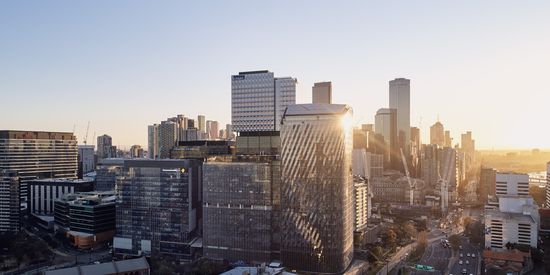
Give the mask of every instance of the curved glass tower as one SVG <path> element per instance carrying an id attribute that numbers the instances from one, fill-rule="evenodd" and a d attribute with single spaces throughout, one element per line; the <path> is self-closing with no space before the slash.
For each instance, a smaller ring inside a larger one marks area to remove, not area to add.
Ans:
<path id="1" fill-rule="evenodd" d="M 353 202 L 353 181 L 351 169 L 352 135 L 351 119 L 352 111 L 348 105 L 324 104 L 302 104 L 289 106 L 284 114 L 281 127 L 282 163 L 281 209 L 282 213 L 281 259 L 284 265 L 290 268 L 306 272 L 321 273 L 340 273 L 346 270 L 353 258 L 353 227 L 354 223 Z"/>

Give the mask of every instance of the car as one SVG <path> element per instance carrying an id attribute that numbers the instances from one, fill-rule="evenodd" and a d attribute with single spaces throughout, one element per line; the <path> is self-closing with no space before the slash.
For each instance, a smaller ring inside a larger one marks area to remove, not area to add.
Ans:
<path id="1" fill-rule="evenodd" d="M 462 258 L 463 256 L 463 254 L 461 252 L 459 256 Z"/>
<path id="2" fill-rule="evenodd" d="M 466 262 L 466 264 L 469 264 L 470 263 L 467 259 Z"/>
<path id="3" fill-rule="evenodd" d="M 470 257 L 470 253 L 465 254 L 468 256 L 466 257 Z"/>
<path id="4" fill-rule="evenodd" d="M 459 262 L 459 265 L 462 265 L 463 263 L 463 261 L 461 259 Z"/>
<path id="5" fill-rule="evenodd" d="M 462 274 L 467 274 L 467 270 L 466 269 L 462 269 Z"/>
<path id="6" fill-rule="evenodd" d="M 461 251 L 463 249 L 462 245 L 460 245 L 459 248 Z"/>
<path id="7" fill-rule="evenodd" d="M 474 252 L 473 254 L 472 252 L 471 257 L 474 258 L 476 257 Z"/>

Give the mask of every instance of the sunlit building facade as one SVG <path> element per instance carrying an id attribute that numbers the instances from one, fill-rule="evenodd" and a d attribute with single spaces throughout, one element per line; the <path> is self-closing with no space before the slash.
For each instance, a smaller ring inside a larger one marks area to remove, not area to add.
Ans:
<path id="1" fill-rule="evenodd" d="M 339 273 L 344 271 L 352 261 L 353 253 L 354 201 L 354 185 L 351 171 L 352 145 L 351 109 L 348 105 L 325 104 L 301 104 L 289 106 L 286 110 L 281 127 L 282 160 L 281 213 L 281 259 L 284 265 L 292 269 L 317 273 Z"/>

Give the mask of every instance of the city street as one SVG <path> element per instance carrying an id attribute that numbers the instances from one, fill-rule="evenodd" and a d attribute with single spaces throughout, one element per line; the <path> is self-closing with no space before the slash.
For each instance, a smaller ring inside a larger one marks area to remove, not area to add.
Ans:
<path id="1" fill-rule="evenodd" d="M 480 258 L 480 250 L 469 243 L 467 238 L 463 237 L 461 239 L 463 249 L 459 251 L 459 255 L 454 257 L 452 263 L 454 263 L 449 273 L 454 275 L 461 274 L 475 274 L 473 275 L 479 274 L 478 269 Z M 459 257 L 461 253 L 462 257 Z M 473 254 L 476 257 L 472 257 Z M 471 256 L 466 256 L 469 254 Z M 462 264 L 459 262 L 462 261 Z"/>
<path id="2" fill-rule="evenodd" d="M 440 240 L 444 237 L 441 230 L 434 230 L 431 232 L 438 232 L 433 235 L 439 233 L 440 237 L 434 238 L 430 238 L 428 246 L 425 251 L 421 260 L 417 264 L 425 265 L 434 267 L 436 271 L 426 271 L 412 270 L 411 274 L 421 275 L 428 274 L 443 274 L 447 268 L 450 259 L 452 255 L 451 249 L 443 246 Z"/>

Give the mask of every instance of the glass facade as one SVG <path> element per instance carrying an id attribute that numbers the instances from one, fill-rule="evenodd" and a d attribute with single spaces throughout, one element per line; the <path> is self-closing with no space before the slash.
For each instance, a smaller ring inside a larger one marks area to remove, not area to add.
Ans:
<path id="1" fill-rule="evenodd" d="M 351 109 L 345 105 L 321 104 L 301 104 L 287 107 L 281 128 L 282 151 L 281 158 L 282 163 L 281 204 L 281 259 L 285 267 L 308 272 L 323 273 L 341 273 L 350 265 L 353 256 L 354 190 L 351 167 L 352 137 L 352 126 L 348 125 L 351 118 Z"/>
<path id="2" fill-rule="evenodd" d="M 272 251 L 279 244 L 277 230 L 278 226 L 273 229 L 273 224 L 278 224 L 279 196 L 279 191 L 274 183 L 273 179 L 280 177 L 279 161 L 273 161 L 269 163 L 261 162 L 210 162 L 204 164 L 203 210 L 205 223 L 203 245 L 204 256 L 208 258 L 250 262 L 269 262 L 272 258 Z"/>
<path id="3" fill-rule="evenodd" d="M 4 172 L 0 169 L 0 232 L 18 232 L 20 229 L 20 201 L 19 190 L 20 180 L 16 172 Z"/>
<path id="4" fill-rule="evenodd" d="M 114 243 L 116 253 L 129 254 L 136 254 L 141 253 L 156 256 L 160 255 L 173 256 L 181 260 L 191 260 L 190 245 L 197 233 L 201 218 L 202 208 L 200 195 L 201 175 L 201 162 L 196 160 L 126 160 L 122 170 L 117 178 L 116 189 L 118 197 L 116 209 L 116 235 Z M 129 246 L 117 246 L 117 240 L 130 242 Z"/>

